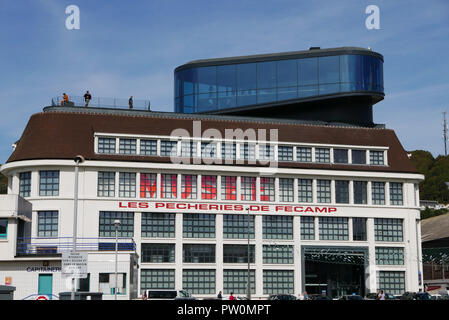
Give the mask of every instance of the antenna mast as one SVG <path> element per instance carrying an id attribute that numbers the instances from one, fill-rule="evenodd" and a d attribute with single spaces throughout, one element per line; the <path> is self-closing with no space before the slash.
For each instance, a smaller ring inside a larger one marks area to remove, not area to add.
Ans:
<path id="1" fill-rule="evenodd" d="M 447 111 L 443 112 L 443 130 L 444 148 L 444 155 L 447 156 L 447 127 L 446 116 L 446 112 Z"/>

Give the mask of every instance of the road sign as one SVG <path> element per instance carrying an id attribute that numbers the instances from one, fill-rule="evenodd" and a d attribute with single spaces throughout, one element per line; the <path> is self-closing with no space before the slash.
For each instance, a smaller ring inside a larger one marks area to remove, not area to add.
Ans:
<path id="1" fill-rule="evenodd" d="M 62 268 L 61 272 L 63 277 L 78 278 L 87 278 L 87 260 L 88 254 L 85 252 L 62 252 Z"/>
<path id="2" fill-rule="evenodd" d="M 45 295 L 40 295 L 36 297 L 36 300 L 49 300 L 47 296 Z"/>

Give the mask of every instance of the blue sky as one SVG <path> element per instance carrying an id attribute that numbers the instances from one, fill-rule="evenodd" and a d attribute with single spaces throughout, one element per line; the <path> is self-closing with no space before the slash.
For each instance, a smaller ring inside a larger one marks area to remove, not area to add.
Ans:
<path id="1" fill-rule="evenodd" d="M 431 151 L 435 156 L 444 152 L 442 136 L 442 111 L 449 111 L 449 0 L 410 1 L 390 0 L 302 1 L 298 0 L 254 1 L 156 0 L 152 1 L 122 0 L 85 1 L 69 0 L 0 0 L 0 163 L 4 163 L 12 152 L 11 144 L 19 138 L 30 116 L 50 104 L 51 97 L 67 92 L 73 95 L 82 95 L 87 88 L 94 96 L 126 98 L 133 94 L 135 99 L 151 99 L 152 110 L 173 111 L 173 70 L 177 66 L 196 59 L 303 50 L 315 45 L 324 48 L 346 46 L 370 47 L 385 56 L 384 68 L 385 100 L 374 106 L 374 120 L 395 130 L 406 150 L 423 149 Z M 372 4 L 380 7 L 380 30 L 368 30 L 365 26 L 365 8 Z M 65 8 L 73 4 L 80 7 L 80 30 L 67 30 Z"/>

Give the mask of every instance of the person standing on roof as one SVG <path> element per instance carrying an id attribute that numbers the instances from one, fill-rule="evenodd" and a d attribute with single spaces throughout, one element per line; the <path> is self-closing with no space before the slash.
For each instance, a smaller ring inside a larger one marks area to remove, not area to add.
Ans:
<path id="1" fill-rule="evenodd" d="M 85 107 L 88 107 L 88 105 L 90 101 L 92 98 L 90 93 L 88 92 L 90 91 L 86 91 L 85 95 L 84 93 Z"/>
<path id="2" fill-rule="evenodd" d="M 129 109 L 133 109 L 133 96 L 130 96 L 129 101 Z"/>

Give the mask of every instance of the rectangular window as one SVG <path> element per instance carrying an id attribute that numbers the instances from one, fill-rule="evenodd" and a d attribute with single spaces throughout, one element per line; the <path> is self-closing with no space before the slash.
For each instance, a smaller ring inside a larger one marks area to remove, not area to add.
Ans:
<path id="1" fill-rule="evenodd" d="M 353 240 L 356 241 L 366 241 L 367 239 L 366 219 L 367 218 L 352 218 L 353 226 Z"/>
<path id="2" fill-rule="evenodd" d="M 348 163 L 348 149 L 334 149 L 334 163 Z"/>
<path id="3" fill-rule="evenodd" d="M 181 178 L 181 198 L 184 199 L 197 199 L 197 175 L 182 175 Z"/>
<path id="4" fill-rule="evenodd" d="M 157 140 L 145 140 L 141 139 L 140 142 L 140 155 L 155 156 L 157 156 Z"/>
<path id="5" fill-rule="evenodd" d="M 241 177 L 241 200 L 246 201 L 256 201 L 256 178 L 254 177 Z"/>
<path id="6" fill-rule="evenodd" d="M 261 177 L 260 180 L 260 201 L 275 201 L 275 180 L 276 179 L 272 178 Z"/>
<path id="7" fill-rule="evenodd" d="M 58 235 L 58 211 L 38 211 L 38 237 L 57 237 Z"/>
<path id="8" fill-rule="evenodd" d="M 291 146 L 278 146 L 278 161 L 293 161 L 293 147 Z"/>
<path id="9" fill-rule="evenodd" d="M 403 294 L 405 290 L 405 271 L 377 271 L 377 289 L 391 294 L 398 295 Z"/>
<path id="10" fill-rule="evenodd" d="M 2 219 L 4 218 L 0 219 L 0 239 L 7 239 L 7 233 L 8 223 L 8 219 Z"/>
<path id="11" fill-rule="evenodd" d="M 371 183 L 372 187 L 372 203 L 376 205 L 384 205 L 385 203 L 385 183 L 383 182 L 373 182 Z"/>
<path id="12" fill-rule="evenodd" d="M 140 176 L 140 197 L 143 198 L 156 198 L 157 184 L 157 174 L 153 173 L 141 173 Z"/>
<path id="13" fill-rule="evenodd" d="M 349 203 L 349 181 L 340 180 L 336 180 L 335 183 L 335 191 L 336 203 Z"/>
<path id="14" fill-rule="evenodd" d="M 376 247 L 375 249 L 376 261 L 376 265 L 404 265 L 404 248 L 396 247 Z"/>
<path id="15" fill-rule="evenodd" d="M 218 153 L 217 152 L 217 143 L 211 142 L 201 142 L 201 154 L 202 158 L 217 158 Z"/>
<path id="16" fill-rule="evenodd" d="M 331 181 L 329 180 L 317 180 L 317 199 L 318 203 L 330 203 L 331 201 Z"/>
<path id="17" fill-rule="evenodd" d="M 312 162 L 312 148 L 308 147 L 297 147 L 297 161 L 300 162 Z"/>
<path id="18" fill-rule="evenodd" d="M 115 149 L 116 143 L 116 139 L 114 138 L 98 138 L 98 153 L 113 154 L 117 153 L 116 152 L 116 147 Z"/>
<path id="19" fill-rule="evenodd" d="M 132 198 L 136 197 L 136 174 L 134 173 L 124 172 L 120 172 L 119 175 L 119 196 L 121 197 Z"/>
<path id="20" fill-rule="evenodd" d="M 293 245 L 263 245 L 263 264 L 293 264 Z"/>
<path id="21" fill-rule="evenodd" d="M 259 144 L 259 159 L 262 160 L 274 160 L 274 146 L 265 144 Z"/>
<path id="22" fill-rule="evenodd" d="M 213 214 L 188 213 L 183 213 L 183 238 L 215 238 L 215 215 Z"/>
<path id="23" fill-rule="evenodd" d="M 403 242 L 403 220 L 401 219 L 377 218 L 374 219 L 375 233 L 375 241 L 392 242 Z"/>
<path id="24" fill-rule="evenodd" d="M 309 203 L 313 202 L 313 188 L 312 179 L 298 179 L 298 202 L 303 203 Z"/>
<path id="25" fill-rule="evenodd" d="M 142 237 L 153 238 L 175 238 L 175 213 L 149 213 L 143 212 L 142 215 L 141 231 Z"/>
<path id="26" fill-rule="evenodd" d="M 369 151 L 370 155 L 370 164 L 373 165 L 384 165 L 384 152 L 382 151 L 375 151 L 371 150 Z"/>
<path id="27" fill-rule="evenodd" d="M 293 202 L 294 198 L 294 179 L 292 178 L 279 178 L 279 201 L 284 202 Z"/>
<path id="28" fill-rule="evenodd" d="M 197 157 L 197 143 L 193 141 L 182 141 L 181 144 L 181 157 L 186 157 L 190 158 L 193 157 Z"/>
<path id="29" fill-rule="evenodd" d="M 121 212 L 99 211 L 99 237 L 115 238 L 115 227 L 114 220 L 120 220 L 120 224 L 118 230 L 118 237 L 133 237 L 134 231 L 134 212 Z"/>
<path id="30" fill-rule="evenodd" d="M 59 194 L 59 171 L 39 171 L 40 176 L 40 180 L 39 195 L 42 196 L 58 196 Z"/>
<path id="31" fill-rule="evenodd" d="M 223 274 L 224 294 L 229 294 L 233 291 L 233 294 L 246 294 L 247 288 L 247 281 L 248 271 L 244 270 L 234 269 L 236 270 L 228 269 L 224 269 Z M 250 289 L 252 294 L 256 293 L 255 292 L 255 270 L 250 270 Z"/>
<path id="32" fill-rule="evenodd" d="M 241 245 L 227 244 L 223 244 L 223 263 L 248 263 L 248 245 Z M 250 244 L 250 253 L 249 251 L 250 259 L 250 263 L 255 263 L 255 246 Z"/>
<path id="33" fill-rule="evenodd" d="M 141 290 L 156 289 L 154 290 L 161 289 L 175 289 L 175 270 L 171 269 L 141 269 Z"/>
<path id="34" fill-rule="evenodd" d="M 216 270 L 210 269 L 183 269 L 183 288 L 192 294 L 216 294 L 215 286 Z"/>
<path id="35" fill-rule="evenodd" d="M 238 179 L 234 176 L 222 176 L 221 179 L 221 200 L 237 200 L 237 192 L 236 179 Z"/>
<path id="36" fill-rule="evenodd" d="M 319 163 L 330 163 L 330 149 L 328 148 L 315 148 L 315 161 Z"/>
<path id="37" fill-rule="evenodd" d="M 355 181 L 354 180 L 353 185 L 354 191 L 353 189 L 354 195 L 354 204 L 367 204 L 367 182 L 365 181 Z"/>
<path id="38" fill-rule="evenodd" d="M 364 150 L 352 150 L 352 164 L 366 164 L 366 151 Z"/>
<path id="39" fill-rule="evenodd" d="M 243 143 L 244 144 L 240 144 L 240 159 L 247 160 L 254 160 L 256 159 L 255 148 L 255 144 Z"/>
<path id="40" fill-rule="evenodd" d="M 293 239 L 293 216 L 279 216 L 269 215 L 267 216 L 263 216 L 263 239 Z"/>
<path id="41" fill-rule="evenodd" d="M 168 199 L 173 199 L 177 198 L 177 174 L 161 174 L 161 198 Z"/>
<path id="42" fill-rule="evenodd" d="M 301 240 L 314 240 L 315 238 L 315 226 L 314 217 L 305 216 L 301 216 L 300 219 L 300 224 Z"/>
<path id="43" fill-rule="evenodd" d="M 221 145 L 221 150 L 222 154 L 221 155 L 222 159 L 226 159 L 235 160 L 236 158 L 236 145 L 235 143 L 223 142 Z"/>
<path id="44" fill-rule="evenodd" d="M 136 139 L 130 139 L 120 138 L 119 141 L 119 153 L 122 154 L 136 154 Z"/>
<path id="45" fill-rule="evenodd" d="M 142 243 L 141 254 L 141 263 L 175 263 L 175 244 L 168 244 Z"/>
<path id="46" fill-rule="evenodd" d="M 117 294 L 122 294 L 122 295 L 126 294 L 126 273 L 118 273 L 117 276 L 117 282 L 115 279 L 115 273 L 99 273 L 99 291 L 103 293 L 105 295 L 113 295 L 116 293 L 114 292 L 116 285 L 116 281 L 118 285 L 117 291 Z"/>
<path id="47" fill-rule="evenodd" d="M 224 214 L 223 217 L 223 235 L 225 239 L 248 239 L 248 223 L 249 225 L 249 237 L 254 240 L 254 215 L 249 215 L 249 223 L 247 215 L 233 214 Z"/>
<path id="48" fill-rule="evenodd" d="M 336 217 L 319 217 L 319 240 L 349 240 L 348 231 L 348 218 Z"/>
<path id="49" fill-rule="evenodd" d="M 390 190 L 390 204 L 393 205 L 403 205 L 403 184 L 401 183 L 390 182 L 389 184 Z"/>
<path id="50" fill-rule="evenodd" d="M 215 263 L 215 244 L 183 244 L 183 263 Z"/>
<path id="51" fill-rule="evenodd" d="M 28 197 L 30 196 L 31 186 L 31 172 L 21 172 L 19 176 L 19 192 L 20 196 L 24 197 Z"/>
<path id="52" fill-rule="evenodd" d="M 103 172 L 99 171 L 98 174 L 97 193 L 98 197 L 115 197 L 115 172 Z"/>
<path id="53" fill-rule="evenodd" d="M 201 178 L 202 185 L 201 186 L 201 197 L 202 199 L 213 200 L 217 199 L 217 176 L 202 175 Z"/>
<path id="54" fill-rule="evenodd" d="M 161 145 L 160 156 L 165 157 L 163 156 L 167 157 L 176 156 L 177 154 L 177 141 L 163 140 L 161 140 L 160 143 Z"/>
<path id="55" fill-rule="evenodd" d="M 294 294 L 294 270 L 263 270 L 263 294 Z"/>

